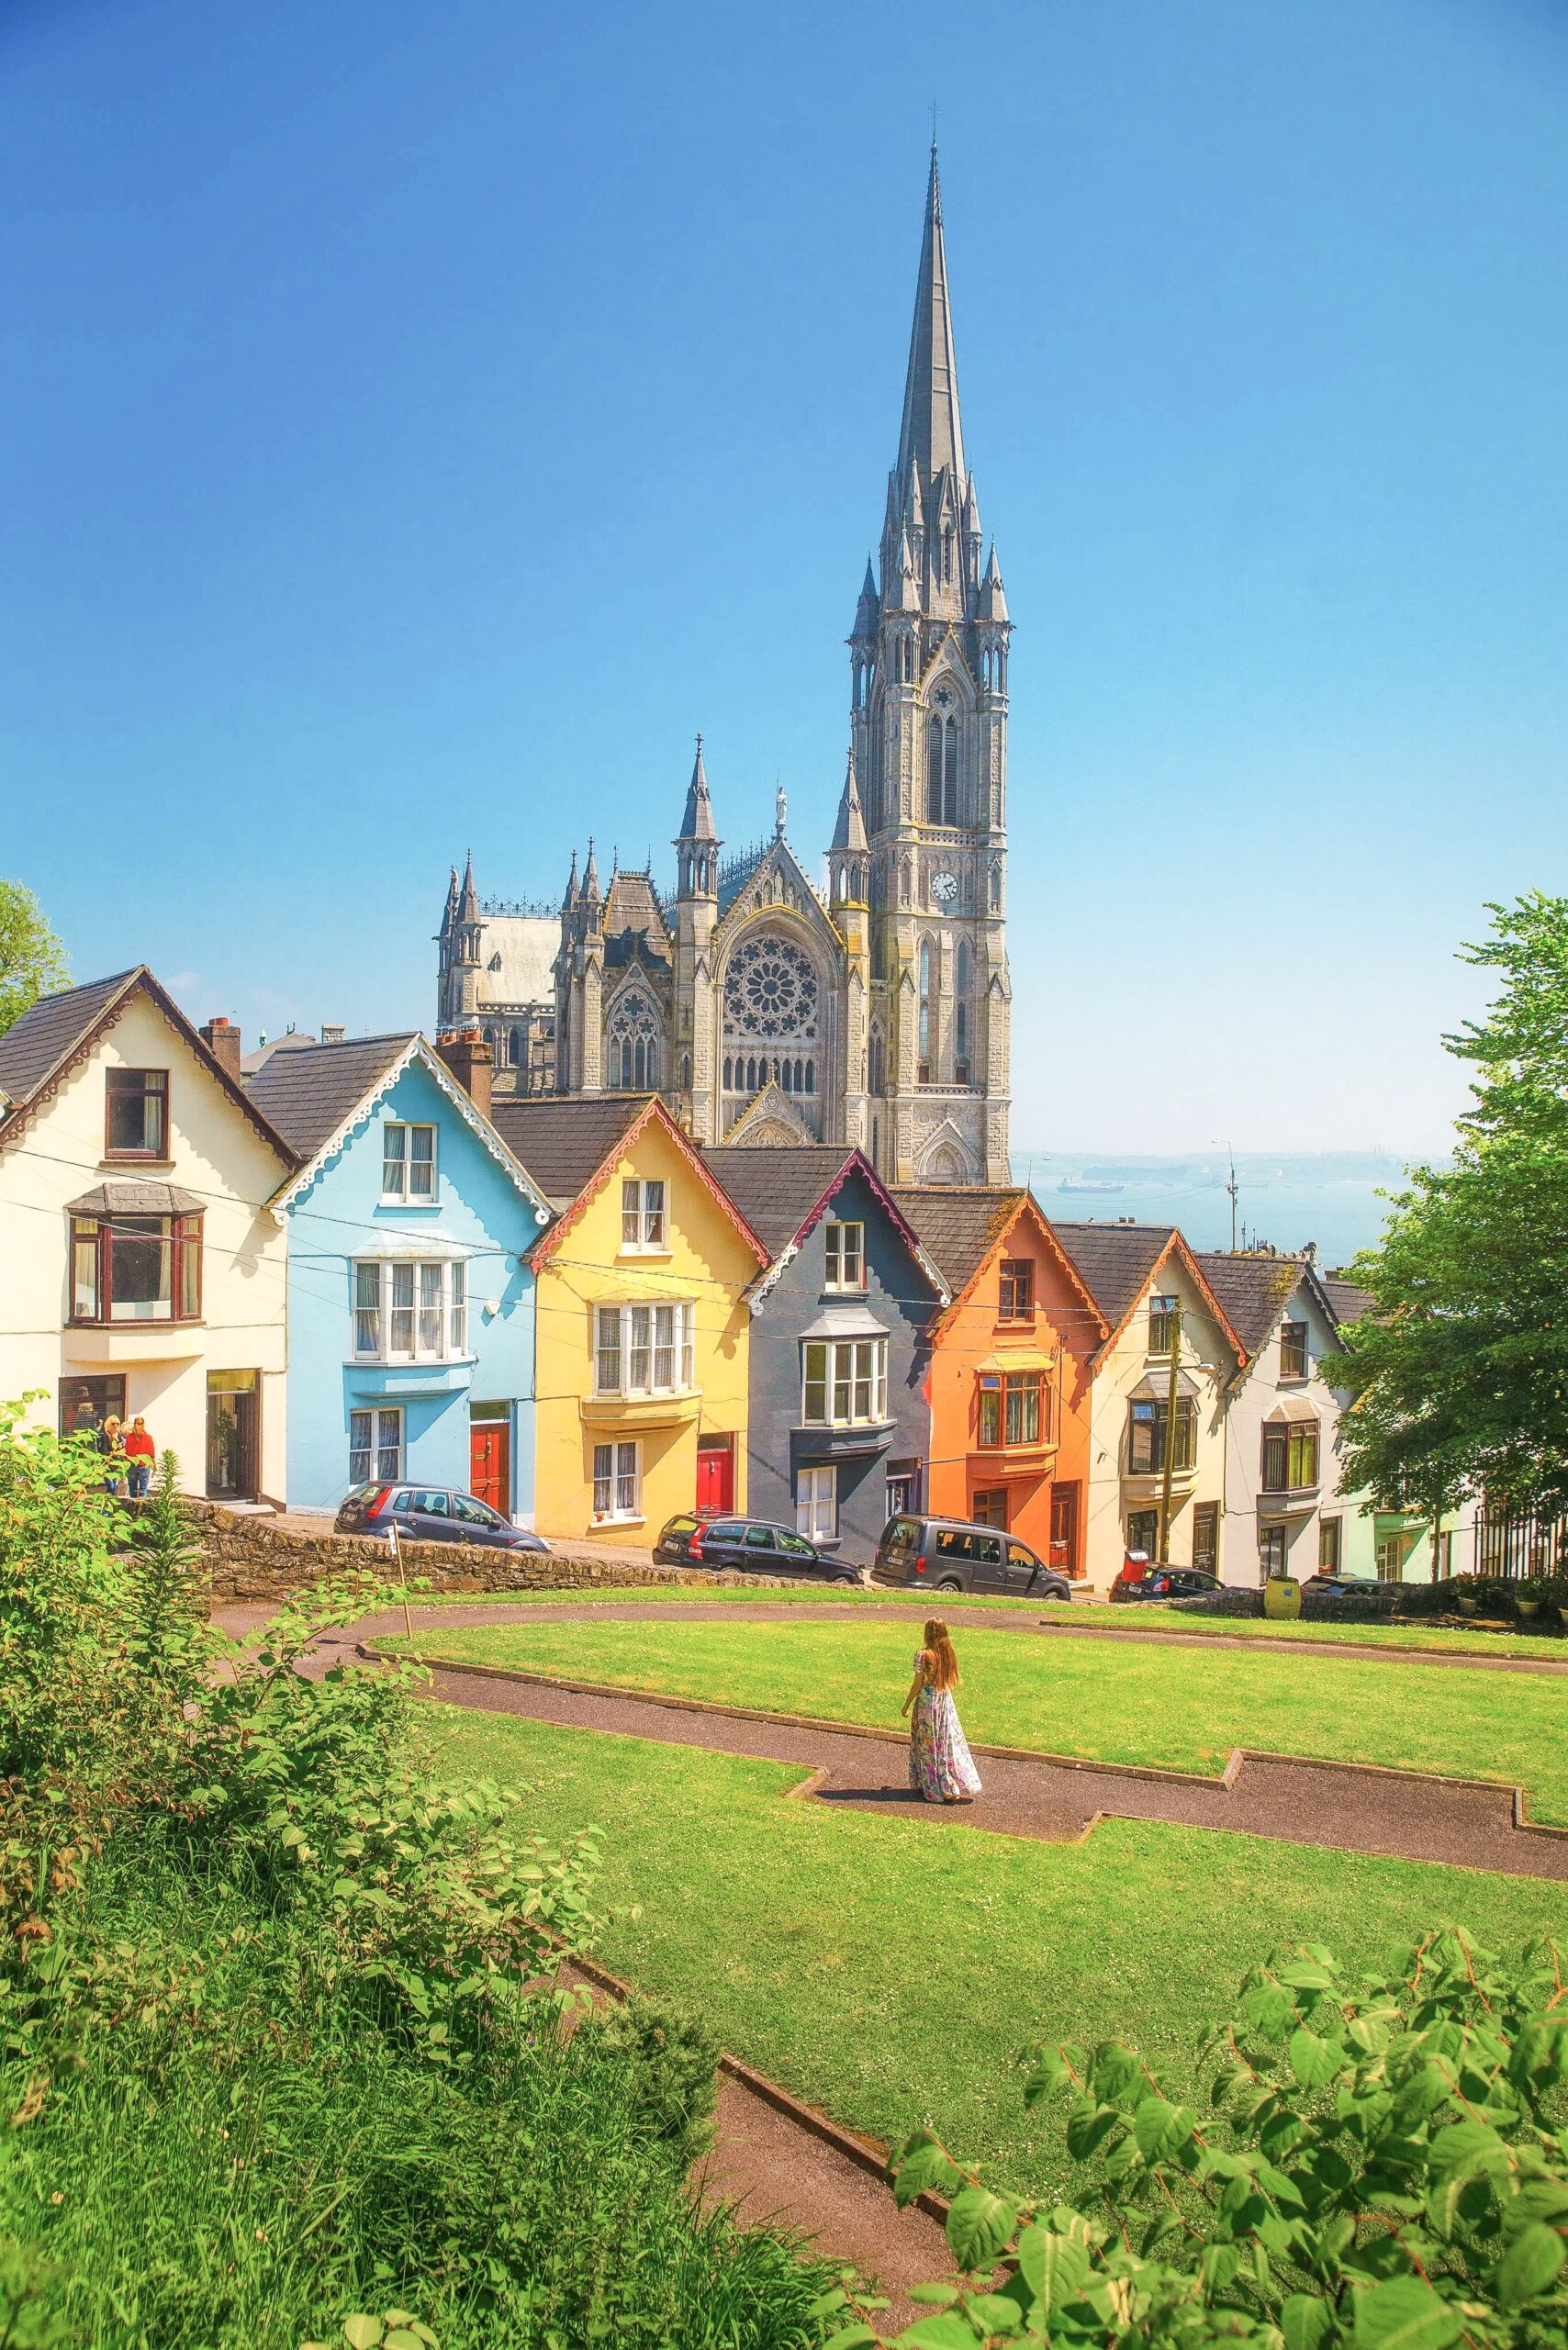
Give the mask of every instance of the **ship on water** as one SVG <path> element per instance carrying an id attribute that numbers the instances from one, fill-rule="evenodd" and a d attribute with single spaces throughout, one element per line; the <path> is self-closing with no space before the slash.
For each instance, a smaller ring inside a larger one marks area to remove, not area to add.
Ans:
<path id="1" fill-rule="evenodd" d="M 1062 1178 L 1058 1188 L 1059 1193 L 1105 1195 L 1120 1193 L 1126 1187 L 1119 1181 L 1069 1177 Z"/>

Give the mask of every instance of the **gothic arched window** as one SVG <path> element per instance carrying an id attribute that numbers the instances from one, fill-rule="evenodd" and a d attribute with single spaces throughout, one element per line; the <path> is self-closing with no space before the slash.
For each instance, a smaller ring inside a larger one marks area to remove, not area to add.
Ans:
<path id="1" fill-rule="evenodd" d="M 933 715 L 927 729 L 927 822 L 955 827 L 958 822 L 958 731 L 955 717 Z M 938 699 L 948 699 L 946 688 L 941 688 Z"/>
<path id="2" fill-rule="evenodd" d="M 923 939 L 920 946 L 918 962 L 918 1083 L 932 1083 L 935 1051 L 935 1022 L 934 1010 L 932 982 L 932 952 L 930 939 Z"/>
<path id="3" fill-rule="evenodd" d="M 816 1058 L 821 1041 L 821 992 L 817 972 L 808 954 L 791 939 L 767 929 L 744 937 L 730 958 L 722 985 L 723 1051 L 726 1064 L 733 1064 L 733 1078 L 726 1076 L 726 1091 L 736 1097 L 755 1092 L 772 1080 L 794 1096 L 816 1094 Z M 745 1103 L 733 1097 L 727 1113 L 730 1124 Z M 762 1053 L 735 1047 L 767 1046 Z"/>
<path id="4" fill-rule="evenodd" d="M 954 1040 L 955 1055 L 954 1081 L 960 1086 L 969 1082 L 970 1001 L 971 984 L 971 953 L 969 941 L 961 938 L 958 944 L 956 960 L 954 1022 Z"/>
<path id="5" fill-rule="evenodd" d="M 655 1091 L 659 1085 L 659 1029 L 656 1015 L 648 999 L 633 988 L 620 997 L 606 1032 L 607 1086 L 615 1091 Z"/>
<path id="6" fill-rule="evenodd" d="M 881 1096 L 885 1091 L 885 1043 L 880 1024 L 874 1024 L 871 1031 L 869 1046 L 869 1091 L 873 1095 Z"/>

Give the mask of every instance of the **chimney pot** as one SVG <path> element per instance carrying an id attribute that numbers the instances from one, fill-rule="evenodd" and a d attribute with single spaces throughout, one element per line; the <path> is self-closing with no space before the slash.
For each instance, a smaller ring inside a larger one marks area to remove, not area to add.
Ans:
<path id="1" fill-rule="evenodd" d="M 320 1041 L 324 1044 L 340 1044 L 345 1041 L 346 1029 L 344 1024 L 324 1024 L 320 1033 Z"/>
<path id="2" fill-rule="evenodd" d="M 241 1031 L 224 1016 L 218 1015 L 209 1021 L 198 1032 L 208 1049 L 230 1079 L 238 1082 L 241 1077 Z"/>

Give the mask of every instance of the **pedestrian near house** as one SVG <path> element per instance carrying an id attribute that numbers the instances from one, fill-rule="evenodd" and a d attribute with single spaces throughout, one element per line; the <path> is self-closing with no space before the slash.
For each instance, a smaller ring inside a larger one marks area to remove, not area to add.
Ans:
<path id="1" fill-rule="evenodd" d="M 144 1416 L 137 1415 L 123 1438 L 122 1448 L 126 1459 L 129 1496 L 133 1500 L 146 1497 L 156 1456 L 154 1442 L 146 1428 Z"/>
<path id="2" fill-rule="evenodd" d="M 912 1715 L 909 1775 L 911 1787 L 928 1802 L 949 1804 L 970 1803 L 983 1789 L 961 1727 L 953 1693 L 960 1677 L 954 1646 L 945 1622 L 932 1618 L 924 1625 L 924 1644 L 916 1656 L 913 1679 L 900 1712 Z"/>
<path id="3" fill-rule="evenodd" d="M 124 1460 L 121 1438 L 121 1422 L 117 1415 L 107 1415 L 95 1436 L 95 1448 L 104 1460 L 104 1491 L 112 1495 L 118 1494 Z"/>

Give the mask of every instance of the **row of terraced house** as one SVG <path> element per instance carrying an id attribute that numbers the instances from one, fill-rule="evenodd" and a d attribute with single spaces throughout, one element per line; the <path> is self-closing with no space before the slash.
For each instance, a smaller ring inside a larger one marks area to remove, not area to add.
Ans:
<path id="1" fill-rule="evenodd" d="M 698 1147 L 653 1096 L 491 1098 L 489 1048 L 476 1031 L 335 1039 L 252 1055 L 227 1020 L 196 1030 L 145 968 L 44 999 L 0 1040 L 0 1393 L 71 1431 L 140 1414 L 192 1489 L 221 1501 L 333 1514 L 350 1487 L 375 1478 L 466 1491 L 541 1533 L 650 1545 L 666 1517 L 694 1508 L 750 1513 L 864 1562 L 890 1514 L 920 1509 L 998 1528 L 1093 1585 L 1108 1585 L 1130 1548 L 1167 1556 L 1239 1582 L 1333 1570 L 1418 1577 L 1432 1572 L 1429 1529 L 1340 1493 L 1334 1361 L 1361 1295 L 1297 1255 L 1193 1251 L 1173 1226 L 1051 1221 L 1019 1185 L 888 1187 L 857 1148 Z M 1449 1566 L 1460 1522 L 1439 1538 Z"/>

